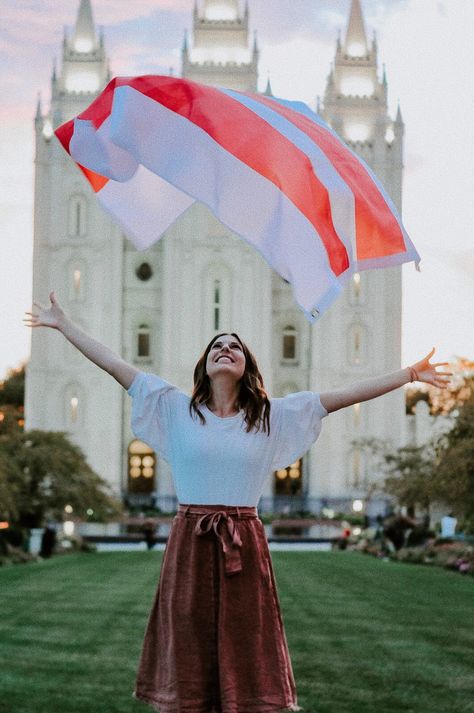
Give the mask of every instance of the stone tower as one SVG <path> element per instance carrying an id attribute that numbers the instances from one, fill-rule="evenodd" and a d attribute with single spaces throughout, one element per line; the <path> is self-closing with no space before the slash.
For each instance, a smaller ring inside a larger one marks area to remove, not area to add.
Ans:
<path id="1" fill-rule="evenodd" d="M 249 41 L 249 12 L 247 2 L 243 13 L 241 13 L 238 0 L 204 0 L 201 10 L 195 1 L 193 13 L 193 41 L 190 49 L 187 33 L 185 36 L 182 49 L 182 76 L 208 84 L 229 87 L 239 90 L 256 91 L 258 78 L 258 52 L 256 36 L 251 47 Z"/>
<path id="2" fill-rule="evenodd" d="M 401 303 L 402 295 L 401 266 L 358 273 L 343 293 L 312 331 L 313 384 L 320 390 L 330 389 L 374 375 L 399 369 L 401 357 Z M 390 118 L 387 105 L 387 84 L 385 69 L 379 79 L 376 39 L 368 41 L 359 0 L 352 0 L 349 19 L 344 40 L 338 39 L 334 63 L 329 73 L 321 115 L 346 142 L 373 170 L 400 211 L 401 205 L 403 134 L 404 129 L 399 109 L 395 120 Z M 364 496 L 377 483 L 378 473 L 363 448 L 351 445 L 352 440 L 369 437 L 384 438 L 397 447 L 403 440 L 404 392 L 400 389 L 378 399 L 353 406 L 330 416 L 317 446 L 318 464 L 315 488 L 319 495 L 329 501 L 340 498 L 343 492 L 348 499 Z"/>
<path id="3" fill-rule="evenodd" d="M 94 24 L 90 0 L 81 0 L 74 30 L 64 36 L 60 66 L 53 69 L 51 81 L 51 109 L 44 117 L 39 104 L 35 119 L 36 148 L 35 159 L 35 200 L 33 266 L 33 299 L 47 303 L 49 292 L 54 289 L 69 315 L 90 334 L 120 353 L 122 349 L 122 284 L 123 262 L 122 235 L 99 207 L 83 176 L 68 157 L 52 134 L 54 128 L 86 108 L 110 78 L 103 40 Z M 122 476 L 122 450 L 121 429 L 122 395 L 116 383 L 86 360 L 60 335 L 52 330 L 32 330 L 31 360 L 27 367 L 25 400 L 26 428 L 66 431 L 85 453 L 91 466 L 111 483 L 116 493 L 120 493 Z"/>

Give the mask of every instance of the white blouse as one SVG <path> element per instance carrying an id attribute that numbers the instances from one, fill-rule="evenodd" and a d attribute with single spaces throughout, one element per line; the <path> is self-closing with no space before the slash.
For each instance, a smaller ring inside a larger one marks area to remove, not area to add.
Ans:
<path id="1" fill-rule="evenodd" d="M 231 417 L 219 417 L 203 405 L 198 406 L 207 421 L 203 426 L 197 415 L 191 416 L 189 412 L 190 397 L 171 384 L 155 375 L 139 371 L 127 392 L 133 398 L 131 424 L 134 435 L 145 442 L 171 465 L 175 490 L 179 503 L 256 506 L 262 494 L 267 476 L 273 471 L 288 466 L 304 454 L 320 435 L 322 420 L 328 413 L 321 403 L 318 393 L 307 391 L 293 393 L 283 398 L 271 398 L 270 423 L 270 436 L 260 431 L 247 433 L 243 410 Z"/>

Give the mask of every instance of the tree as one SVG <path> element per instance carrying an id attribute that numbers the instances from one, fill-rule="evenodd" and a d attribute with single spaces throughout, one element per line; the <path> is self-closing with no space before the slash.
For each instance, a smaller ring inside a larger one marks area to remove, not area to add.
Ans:
<path id="1" fill-rule="evenodd" d="M 432 478 L 434 457 L 434 452 L 431 443 L 423 446 L 405 446 L 393 452 L 386 453 L 384 457 L 388 474 L 384 482 L 384 491 L 396 498 L 400 505 L 406 506 L 409 512 L 414 513 L 418 507 L 429 516 L 430 506 L 434 499 Z"/>
<path id="2" fill-rule="evenodd" d="M 88 509 L 93 509 L 95 520 L 108 520 L 122 513 L 122 506 L 112 494 L 109 485 L 98 476 L 88 465 L 80 448 L 70 442 L 64 433 L 33 430 L 32 431 L 11 433 L 0 437 L 0 495 L 3 489 L 6 495 L 6 500 L 1 499 L 2 516 L 8 516 L 20 527 L 29 528 L 42 526 L 47 518 L 63 520 L 65 506 L 70 505 L 73 509 L 74 515 L 85 518 Z"/>
<path id="3" fill-rule="evenodd" d="M 433 501 L 432 486 L 432 475 L 435 452 L 433 444 L 429 443 L 422 446 L 415 446 L 409 445 L 395 450 L 386 440 L 374 438 L 357 439 L 353 444 L 363 448 L 366 452 L 370 453 L 378 468 L 384 473 L 385 477 L 381 486 L 381 490 L 397 500 L 400 505 L 406 506 L 409 512 L 413 512 L 418 508 L 429 514 L 430 506 Z"/>
<path id="4" fill-rule="evenodd" d="M 444 503 L 458 515 L 466 519 L 474 519 L 474 391 L 460 408 L 453 427 L 440 441 L 437 451 L 437 456 L 433 474 L 433 493 L 439 501 Z"/>
<path id="5" fill-rule="evenodd" d="M 24 424 L 24 399 L 25 377 L 25 365 L 18 368 L 10 370 L 6 379 L 0 383 L 0 435 L 15 432 L 22 432 Z"/>

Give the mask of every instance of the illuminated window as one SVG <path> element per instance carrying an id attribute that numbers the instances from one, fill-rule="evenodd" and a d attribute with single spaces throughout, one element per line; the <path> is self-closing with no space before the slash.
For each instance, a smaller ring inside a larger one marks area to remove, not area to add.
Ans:
<path id="1" fill-rule="evenodd" d="M 66 88 L 68 92 L 87 93 L 92 93 L 98 91 L 100 87 L 100 78 L 95 70 L 86 66 L 78 68 L 74 71 L 66 73 Z"/>
<path id="2" fill-rule="evenodd" d="M 353 420 L 354 428 L 357 429 L 360 427 L 360 413 L 361 407 L 360 403 L 357 403 L 353 405 Z"/>
<path id="3" fill-rule="evenodd" d="M 287 467 L 274 472 L 274 491 L 275 495 L 301 495 L 302 491 L 302 458 Z"/>
<path id="4" fill-rule="evenodd" d="M 361 122 L 349 122 L 344 125 L 344 135 L 347 140 L 351 142 L 364 142 L 369 140 L 370 136 L 370 130 L 369 126 L 365 123 Z"/>
<path id="5" fill-rule="evenodd" d="M 69 300 L 72 302 L 85 300 L 85 264 L 81 261 L 72 260 L 67 267 Z"/>
<path id="6" fill-rule="evenodd" d="M 69 410 L 71 424 L 72 423 L 76 423 L 77 421 L 79 400 L 77 396 L 74 396 L 70 398 L 70 412 Z"/>
<path id="7" fill-rule="evenodd" d="M 155 471 L 156 459 L 154 451 L 146 444 L 139 440 L 133 440 L 130 444 L 128 450 L 128 493 L 137 493 L 148 494 L 153 492 L 155 488 Z"/>
<path id="8" fill-rule="evenodd" d="M 71 237 L 82 237 L 86 235 L 87 226 L 86 221 L 87 217 L 86 213 L 87 205 L 85 198 L 79 195 L 75 195 L 70 198 L 69 204 L 68 227 L 68 232 Z"/>
<path id="9" fill-rule="evenodd" d="M 207 0 L 205 4 L 205 11 L 204 16 L 207 21 L 217 21 L 221 20 L 226 21 L 235 21 L 238 17 L 238 12 L 233 2 L 231 5 L 224 0 Z"/>
<path id="10" fill-rule="evenodd" d="M 362 42 L 352 41 L 347 49 L 349 56 L 353 58 L 359 58 L 364 57 L 367 53 L 367 48 Z"/>
<path id="11" fill-rule="evenodd" d="M 391 145 L 395 139 L 395 135 L 394 131 L 393 126 L 388 126 L 386 130 L 385 137 L 387 144 Z"/>
<path id="12" fill-rule="evenodd" d="M 296 329 L 292 326 L 288 325 L 283 329 L 282 342 L 282 356 L 283 360 L 288 361 L 296 361 Z"/>
<path id="13" fill-rule="evenodd" d="M 137 331 L 137 358 L 150 358 L 150 336 L 151 330 L 147 324 L 140 324 Z"/>
<path id="14" fill-rule="evenodd" d="M 345 96 L 372 96 L 374 89 L 373 83 L 368 77 L 358 76 L 350 76 L 344 78 L 341 82 L 341 93 Z"/>
<path id="15" fill-rule="evenodd" d="M 360 273 L 355 273 L 350 281 L 349 294 L 349 301 L 351 305 L 358 305 L 363 304 L 363 299 L 362 278 Z"/>
<path id="16" fill-rule="evenodd" d="M 350 328 L 348 334 L 348 359 L 350 364 L 357 366 L 364 364 L 367 358 L 367 335 L 365 327 L 360 324 L 353 324 Z"/>

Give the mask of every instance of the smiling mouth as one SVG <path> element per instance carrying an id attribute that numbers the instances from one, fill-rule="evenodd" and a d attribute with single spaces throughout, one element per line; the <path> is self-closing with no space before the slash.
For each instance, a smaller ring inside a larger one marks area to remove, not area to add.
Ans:
<path id="1" fill-rule="evenodd" d="M 229 361 L 229 362 L 233 363 L 233 361 L 230 356 L 226 355 L 223 355 L 217 358 L 216 363 L 220 361 L 222 359 L 228 359 Z"/>

